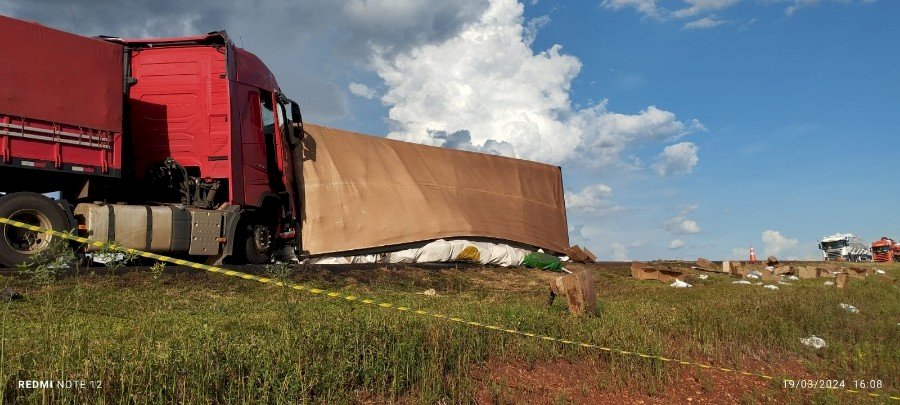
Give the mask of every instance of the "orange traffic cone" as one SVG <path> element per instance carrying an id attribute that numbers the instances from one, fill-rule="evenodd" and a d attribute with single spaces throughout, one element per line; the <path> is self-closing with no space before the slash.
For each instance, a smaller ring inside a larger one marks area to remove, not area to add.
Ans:
<path id="1" fill-rule="evenodd" d="M 755 250 L 751 245 L 750 249 L 749 258 L 749 262 L 752 263 L 756 263 L 758 260 L 755 251 Z"/>

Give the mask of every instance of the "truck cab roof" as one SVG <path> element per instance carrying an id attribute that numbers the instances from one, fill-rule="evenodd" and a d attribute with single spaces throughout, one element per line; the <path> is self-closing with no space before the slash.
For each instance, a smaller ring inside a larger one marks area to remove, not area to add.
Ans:
<path id="1" fill-rule="evenodd" d="M 179 37 L 157 38 L 123 38 L 102 36 L 98 37 L 107 41 L 121 44 L 131 48 L 144 48 L 167 47 L 206 45 L 223 47 L 227 53 L 229 79 L 256 87 L 272 91 L 280 92 L 275 76 L 267 66 L 255 54 L 235 46 L 225 30 L 209 32 L 203 35 Z"/>
<path id="2" fill-rule="evenodd" d="M 830 242 L 842 240 L 847 240 L 851 239 L 858 238 L 857 236 L 850 233 L 840 234 L 841 233 L 836 233 L 836 234 L 824 237 L 821 240 L 821 242 Z"/>

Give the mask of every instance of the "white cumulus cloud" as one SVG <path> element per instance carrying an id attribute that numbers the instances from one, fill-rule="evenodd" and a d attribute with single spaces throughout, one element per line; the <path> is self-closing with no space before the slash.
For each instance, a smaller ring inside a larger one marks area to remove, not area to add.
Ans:
<path id="1" fill-rule="evenodd" d="M 697 210 L 698 206 L 696 205 L 690 205 L 685 208 L 676 216 L 662 223 L 663 228 L 675 234 L 683 235 L 686 234 L 696 234 L 701 232 L 701 228 L 697 222 L 686 218 L 687 215 Z"/>
<path id="2" fill-rule="evenodd" d="M 677 234 L 696 234 L 701 232 L 701 228 L 696 221 L 683 219 L 679 219 L 671 222 L 671 220 L 666 222 L 665 228 L 670 231 Z"/>
<path id="3" fill-rule="evenodd" d="M 628 255 L 628 251 L 625 245 L 620 243 L 616 242 L 611 245 L 611 258 L 615 261 L 628 261 L 629 259 Z"/>
<path id="4" fill-rule="evenodd" d="M 685 29 L 693 30 L 694 29 L 707 29 L 716 27 L 726 23 L 726 20 L 717 19 L 713 16 L 708 16 L 697 20 L 686 23 L 684 26 Z"/>
<path id="5" fill-rule="evenodd" d="M 524 30 L 523 35 L 523 40 L 526 44 L 530 46 L 534 41 L 537 35 L 538 31 L 550 22 L 550 17 L 547 15 L 543 15 L 530 20 L 529 20 Z"/>
<path id="6" fill-rule="evenodd" d="M 784 11 L 786 15 L 790 16 L 802 9 L 805 8 L 818 5 L 827 2 L 826 0 L 784 0 L 790 3 L 790 4 Z M 831 0 L 832 3 L 851 4 L 870 4 L 878 0 Z"/>
<path id="7" fill-rule="evenodd" d="M 378 94 L 375 90 L 369 87 L 364 84 L 352 82 L 348 86 L 348 90 L 353 94 L 360 97 L 367 99 L 373 99 Z"/>
<path id="8" fill-rule="evenodd" d="M 661 178 L 668 175 L 676 175 L 685 174 L 691 172 L 694 166 L 699 162 L 699 158 L 697 154 L 699 148 L 694 143 L 688 142 L 683 142 L 665 147 L 662 153 L 657 157 L 657 161 L 653 166 L 653 168 Z"/>
<path id="9" fill-rule="evenodd" d="M 655 18 L 661 18 L 662 14 L 662 11 L 657 4 L 657 0 L 603 0 L 601 4 L 604 7 L 613 10 L 619 10 L 625 8 L 631 8 L 648 17 Z"/>
<path id="10" fill-rule="evenodd" d="M 747 260 L 749 257 L 749 247 L 740 247 L 731 249 L 731 259 L 736 260 Z"/>
<path id="11" fill-rule="evenodd" d="M 603 214 L 618 208 L 612 202 L 613 189 L 608 186 L 603 184 L 595 184 L 586 187 L 577 192 L 565 191 L 565 198 L 566 208 L 573 211 L 579 211 L 591 214 Z"/>
<path id="12" fill-rule="evenodd" d="M 578 127 L 586 129 L 591 136 L 584 140 L 583 149 L 592 156 L 591 162 L 597 165 L 609 165 L 619 162 L 621 154 L 626 148 L 632 145 L 670 140 L 674 140 L 695 131 L 706 131 L 705 127 L 697 120 L 692 120 L 687 123 L 678 120 L 674 113 L 651 106 L 637 114 L 632 115 L 609 112 L 605 109 L 608 101 L 604 100 L 599 105 L 579 111 L 576 123 Z"/>
<path id="13" fill-rule="evenodd" d="M 679 239 L 674 239 L 667 245 L 667 249 L 672 250 L 676 250 L 681 248 L 685 246 L 685 242 Z"/>
<path id="14" fill-rule="evenodd" d="M 765 256 L 777 256 L 783 252 L 793 248 L 798 244 L 798 240 L 785 237 L 779 231 L 769 230 L 765 230 L 761 235 L 765 250 Z"/>
<path id="15" fill-rule="evenodd" d="M 682 0 L 683 5 L 671 12 L 659 6 L 660 0 L 604 0 L 600 3 L 604 8 L 615 11 L 626 9 L 633 9 L 647 18 L 663 21 L 673 18 L 689 18 L 725 10 L 732 7 L 741 2 L 740 0 Z M 871 4 L 878 0 L 757 0 L 753 2 L 745 2 L 760 6 L 765 6 L 775 3 L 787 3 L 784 13 L 790 16 L 802 9 L 818 5 L 822 3 L 859 4 Z M 710 28 L 716 25 L 720 25 L 723 21 L 712 18 L 701 18 L 684 26 L 688 29 L 699 28 Z"/>
<path id="16" fill-rule="evenodd" d="M 389 107 L 390 138 L 439 146 L 447 143 L 446 135 L 465 131 L 472 149 L 485 148 L 492 142 L 496 151 L 505 155 L 557 164 L 579 156 L 599 166 L 620 163 L 620 154 L 625 148 L 642 143 L 674 139 L 703 128 L 697 120 L 682 122 L 673 113 L 651 106 L 634 115 L 609 112 L 606 101 L 581 109 L 573 107 L 569 94 L 572 81 L 582 68 L 579 59 L 563 53 L 560 44 L 536 53 L 529 46 L 538 27 L 550 20 L 539 18 L 528 24 L 524 23 L 523 4 L 513 0 L 492 0 L 480 19 L 469 24 L 454 36 L 442 42 L 425 44 L 406 51 L 376 56 L 374 63 L 376 73 L 384 80 L 387 90 L 380 100 Z"/>
<path id="17" fill-rule="evenodd" d="M 706 12 L 716 10 L 720 10 L 737 4 L 739 0 L 684 0 L 688 7 L 677 10 L 673 13 L 674 16 L 680 18 L 691 17 Z"/>

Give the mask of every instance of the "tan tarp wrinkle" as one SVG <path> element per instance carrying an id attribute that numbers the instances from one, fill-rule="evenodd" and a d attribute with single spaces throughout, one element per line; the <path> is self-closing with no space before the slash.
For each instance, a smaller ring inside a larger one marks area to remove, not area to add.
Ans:
<path id="1" fill-rule="evenodd" d="M 305 126 L 307 151 L 303 164 L 303 250 L 315 255 L 385 247 L 443 238 L 476 237 L 504 240 L 561 252 L 569 246 L 561 173 L 558 167 L 529 161 L 409 143 L 308 124 Z"/>

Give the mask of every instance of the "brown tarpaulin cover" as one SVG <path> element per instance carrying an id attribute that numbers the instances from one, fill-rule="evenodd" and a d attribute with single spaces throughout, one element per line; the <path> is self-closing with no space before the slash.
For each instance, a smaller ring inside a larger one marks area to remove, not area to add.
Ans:
<path id="1" fill-rule="evenodd" d="M 303 161 L 303 188 L 302 249 L 313 255 L 375 248 L 443 238 L 462 237 L 499 239 L 561 252 L 569 246 L 561 172 L 557 166 L 497 156 L 422 145 L 307 124 Z"/>

